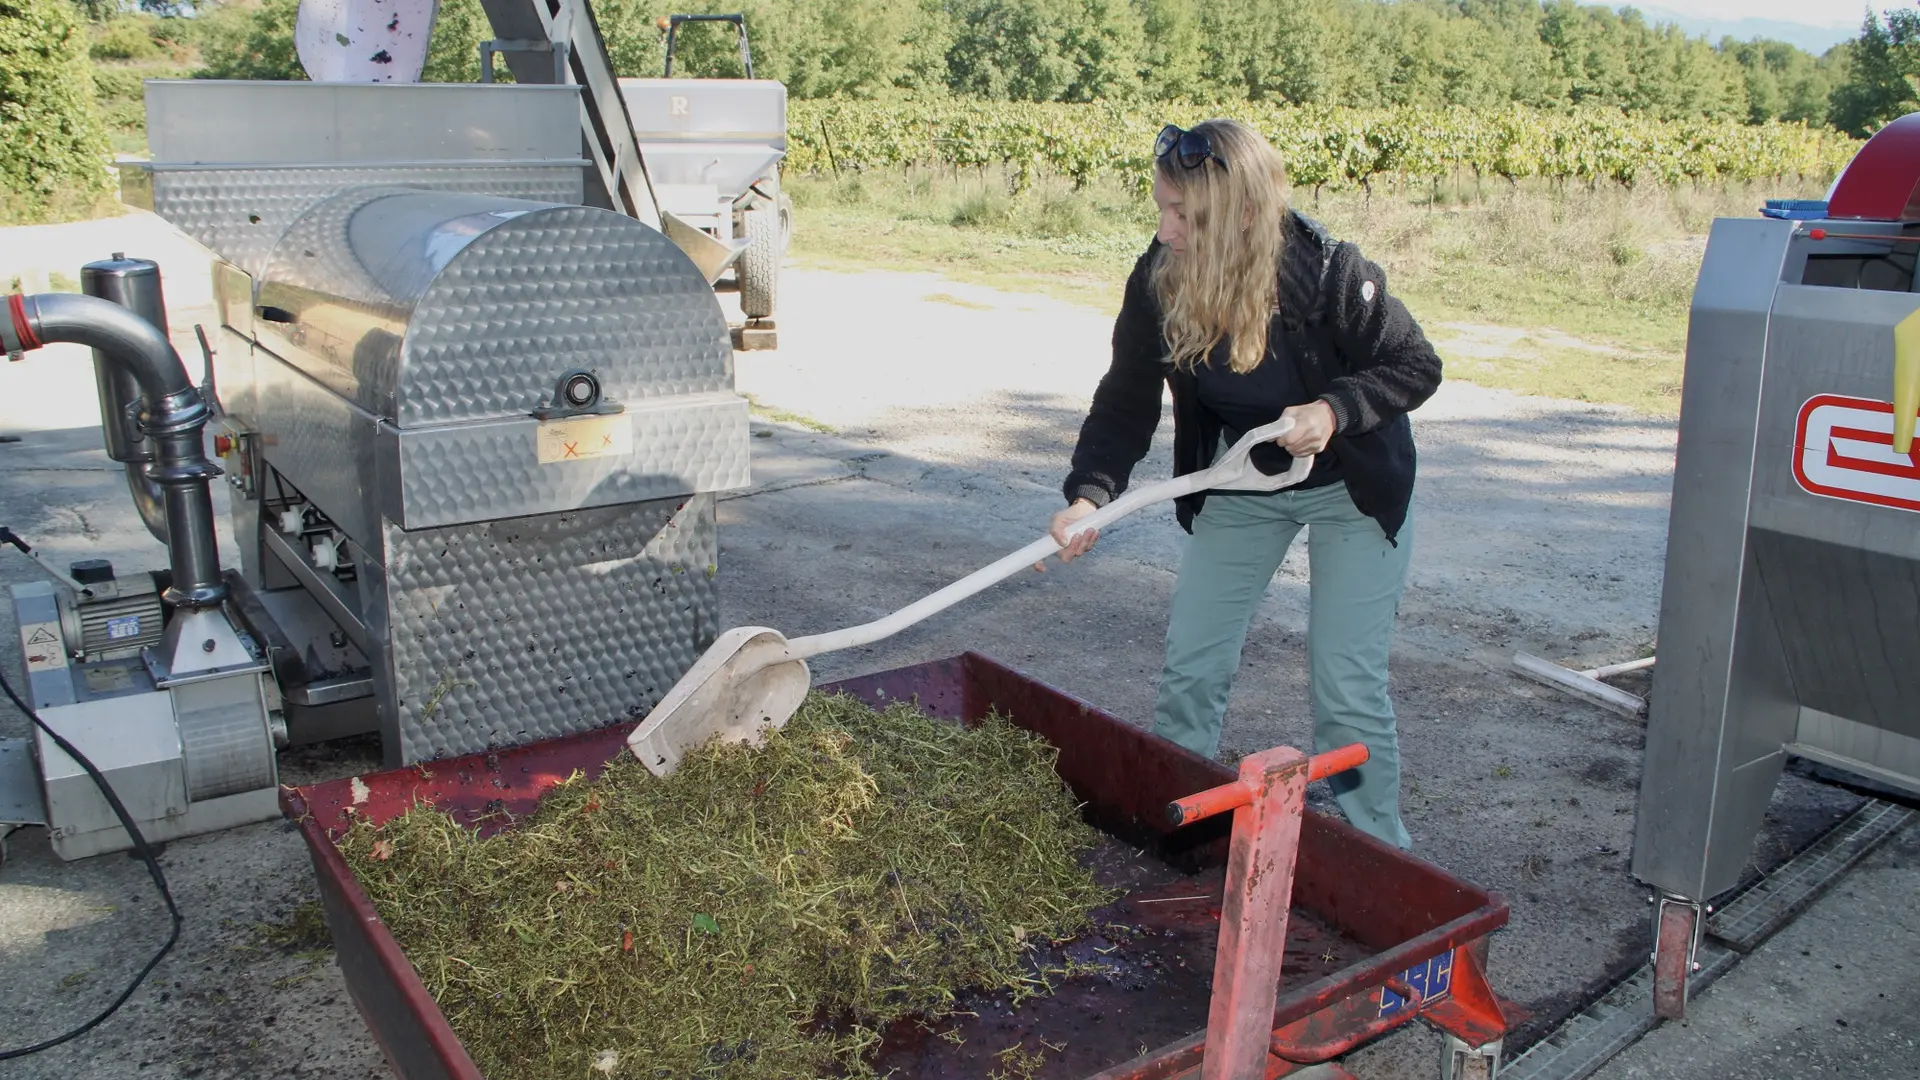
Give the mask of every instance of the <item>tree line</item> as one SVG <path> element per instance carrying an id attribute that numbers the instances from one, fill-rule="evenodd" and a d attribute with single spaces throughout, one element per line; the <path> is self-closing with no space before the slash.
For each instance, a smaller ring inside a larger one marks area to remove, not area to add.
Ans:
<path id="1" fill-rule="evenodd" d="M 1912 77 L 1920 75 L 1920 10 L 1865 17 L 1861 36 L 1816 57 L 1788 43 L 1767 40 L 1707 42 L 1623 7 L 1618 10 L 1560 0 L 832 0 L 592 0 L 619 73 L 648 76 L 661 70 L 662 38 L 654 20 L 670 12 L 741 11 L 747 16 L 757 75 L 782 80 L 795 98 L 873 98 L 909 93 L 1039 102 L 1230 101 L 1359 108 L 1609 108 L 1666 119 L 1803 122 L 1862 135 L 1916 105 Z M 259 60 L 284 64 L 292 55 L 285 36 L 297 0 L 218 0 L 204 13 L 234 24 L 208 65 L 213 75 L 258 74 Z M 487 33 L 477 0 L 443 0 L 431 78 L 472 77 L 477 71 L 472 43 Z M 731 29 L 710 25 L 682 27 L 676 66 L 690 75 L 738 75 Z"/>
<path id="2" fill-rule="evenodd" d="M 1392 129 L 1410 116 L 1477 117 L 1525 176 L 1529 160 L 1579 176 L 1730 175 L 1713 149 L 1675 151 L 1667 162 L 1564 165 L 1580 155 L 1647 144 L 1637 124 L 1764 125 L 1744 152 L 1796 161 L 1807 152 L 1823 160 L 1835 144 L 1778 134 L 1778 124 L 1830 127 L 1857 138 L 1920 106 L 1920 7 L 1864 16 L 1860 35 L 1817 56 L 1776 40 L 1708 43 L 1636 13 L 1562 0 L 591 0 L 619 74 L 636 77 L 660 72 L 663 36 L 655 21 L 669 12 L 742 11 L 750 25 L 758 75 L 782 80 L 801 103 L 1091 104 L 1124 109 L 1143 124 L 1155 116 L 1262 110 L 1342 110 L 1372 118 L 1330 126 L 1327 174 L 1363 179 L 1383 161 L 1426 157 L 1431 138 L 1399 147 Z M 0 0 L 0 217 L 5 222 L 80 209 L 106 192 L 107 131 L 95 94 L 96 69 L 114 100 L 116 131 L 138 126 L 138 95 L 119 92 L 151 74 L 264 79 L 301 79 L 291 35 L 299 0 Z M 426 80 L 471 81 L 478 77 L 477 42 L 492 36 L 478 0 L 441 0 Z M 677 70 L 694 75 L 738 75 L 734 44 L 720 26 L 686 27 Z M 1011 125 L 1014 150 L 1065 120 L 1002 110 L 991 123 Z M 1574 149 L 1530 150 L 1538 133 L 1586 131 L 1602 135 L 1555 135 Z M 909 152 L 917 142 L 876 143 L 880 156 Z M 859 110 L 870 124 L 891 115 L 883 108 Z M 1625 118 L 1619 125 L 1591 119 L 1602 112 Z M 1744 145 L 1714 134 L 1714 147 Z M 915 116 L 954 117 L 944 108 Z"/>

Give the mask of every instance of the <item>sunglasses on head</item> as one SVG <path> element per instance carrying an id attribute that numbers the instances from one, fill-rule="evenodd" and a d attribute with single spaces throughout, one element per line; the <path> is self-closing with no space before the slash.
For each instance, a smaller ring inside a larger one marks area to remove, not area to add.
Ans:
<path id="1" fill-rule="evenodd" d="M 1155 145 L 1155 159 L 1164 159 L 1171 153 L 1182 167 L 1189 170 L 1197 169 L 1210 159 L 1218 162 L 1224 170 L 1227 165 L 1226 160 L 1215 151 L 1208 136 L 1199 132 L 1184 130 L 1176 125 L 1169 124 L 1160 132 Z"/>

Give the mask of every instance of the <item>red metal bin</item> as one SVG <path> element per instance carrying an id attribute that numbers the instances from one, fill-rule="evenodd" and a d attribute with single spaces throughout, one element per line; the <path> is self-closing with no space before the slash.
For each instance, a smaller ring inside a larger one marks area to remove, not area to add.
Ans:
<path id="1" fill-rule="evenodd" d="M 995 709 L 1059 747 L 1057 771 L 1110 842 L 1094 857 L 1097 874 L 1126 893 L 1101 916 L 1135 931 L 1117 942 L 1075 942 L 1085 960 L 1098 954 L 1105 975 L 1077 977 L 1015 1011 L 987 998 L 952 1023 L 964 1040 L 957 1046 L 908 1023 L 888 1031 L 875 1064 L 907 1078 L 983 1077 L 1003 1064 L 995 1055 L 1016 1043 L 1044 1053 L 1038 1077 L 1080 1080 L 1160 1080 L 1198 1070 L 1203 1049 L 1228 850 L 1229 820 L 1225 815 L 1176 829 L 1165 815 L 1169 802 L 1233 781 L 1235 773 L 974 652 L 822 686 L 879 705 L 908 699 L 928 714 L 967 722 Z M 1326 816 L 1308 810 L 1303 818 L 1268 1078 L 1333 1058 L 1418 1016 L 1476 1048 L 1500 1040 L 1520 1011 L 1493 993 L 1485 979 L 1487 936 L 1508 921 L 1505 900 Z M 354 815 L 379 824 L 422 799 L 486 830 L 531 810 L 543 793 L 578 769 L 592 776 L 625 749 L 626 724 L 528 746 L 281 791 L 281 804 L 308 843 L 348 991 L 395 1073 L 404 1080 L 483 1079 L 334 845 Z"/>

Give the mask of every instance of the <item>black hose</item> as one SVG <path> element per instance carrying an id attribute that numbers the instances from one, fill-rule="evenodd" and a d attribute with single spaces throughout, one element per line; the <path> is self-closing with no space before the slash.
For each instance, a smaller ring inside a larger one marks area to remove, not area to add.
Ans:
<path id="1" fill-rule="evenodd" d="M 0 688 L 18 709 L 65 753 L 82 767 L 106 800 L 131 840 L 135 851 L 144 863 L 170 915 L 171 927 L 166 941 L 119 996 L 99 1014 L 84 1024 L 59 1036 L 20 1048 L 0 1050 L 0 1061 L 20 1058 L 58 1046 L 85 1034 L 105 1021 L 125 1003 L 178 941 L 183 919 L 154 853 L 116 793 L 94 764 L 66 739 L 46 725 L 37 714 L 16 692 L 4 674 L 0 672 Z"/>

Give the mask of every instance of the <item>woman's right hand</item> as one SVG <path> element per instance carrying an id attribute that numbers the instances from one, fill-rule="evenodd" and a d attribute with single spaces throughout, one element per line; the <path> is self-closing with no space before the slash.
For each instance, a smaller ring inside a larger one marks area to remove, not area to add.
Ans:
<path id="1" fill-rule="evenodd" d="M 1095 544 L 1098 534 L 1097 530 L 1088 529 L 1068 539 L 1067 530 L 1076 522 L 1095 512 L 1098 508 L 1090 501 L 1082 497 L 1052 516 L 1049 531 L 1055 542 L 1063 545 L 1058 554 L 1061 562 L 1065 563 L 1078 556 L 1086 554 Z M 1034 565 L 1036 571 L 1045 572 L 1044 560 Z"/>

